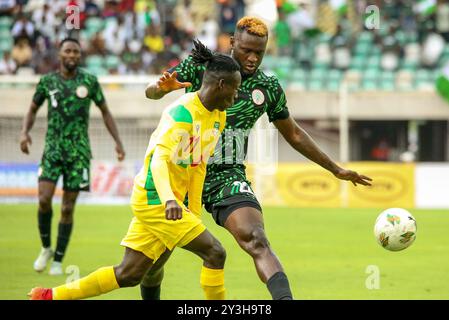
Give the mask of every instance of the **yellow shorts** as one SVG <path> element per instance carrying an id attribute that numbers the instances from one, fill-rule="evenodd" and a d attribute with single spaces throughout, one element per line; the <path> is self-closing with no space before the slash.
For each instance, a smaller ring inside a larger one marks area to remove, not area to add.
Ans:
<path id="1" fill-rule="evenodd" d="M 166 249 L 172 250 L 176 246 L 182 247 L 186 245 L 202 233 L 206 228 L 198 216 L 187 210 L 183 206 L 183 215 L 182 219 L 174 221 L 165 219 L 165 205 L 148 206 L 132 206 L 134 216 L 131 222 L 127 233 L 121 242 L 121 245 L 143 253 L 155 262 Z"/>

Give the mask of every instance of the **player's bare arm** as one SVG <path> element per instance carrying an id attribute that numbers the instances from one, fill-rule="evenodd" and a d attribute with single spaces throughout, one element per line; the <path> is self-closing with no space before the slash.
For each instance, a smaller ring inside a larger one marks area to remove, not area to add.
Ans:
<path id="1" fill-rule="evenodd" d="M 167 94 L 171 92 L 179 89 L 183 89 L 191 86 L 192 84 L 189 82 L 179 82 L 177 79 L 177 72 L 175 71 L 172 73 L 166 72 L 160 77 L 156 83 L 148 85 L 145 92 L 147 98 L 156 100 L 162 98 Z"/>
<path id="2" fill-rule="evenodd" d="M 32 140 L 30 134 L 29 136 L 29 132 L 33 126 L 35 121 L 37 112 L 39 107 L 33 102 L 32 102 L 30 107 L 29 110 L 24 118 L 22 128 L 20 140 L 20 147 L 22 152 L 26 154 L 29 154 L 29 145 L 33 144 L 32 143 Z"/>
<path id="3" fill-rule="evenodd" d="M 310 160 L 316 163 L 334 174 L 338 179 L 351 181 L 355 186 L 358 184 L 370 186 L 372 179 L 366 176 L 361 175 L 354 171 L 344 169 L 339 166 L 326 155 L 317 145 L 304 129 L 299 126 L 291 116 L 286 119 L 273 121 L 274 124 L 289 144 L 296 150 Z"/>
<path id="4" fill-rule="evenodd" d="M 106 104 L 102 104 L 99 108 L 100 108 L 105 125 L 113 138 L 116 144 L 115 148 L 117 155 L 117 159 L 120 161 L 124 160 L 125 156 L 125 153 L 123 145 L 120 139 L 117 127 L 111 113 L 110 113 L 109 109 Z"/>

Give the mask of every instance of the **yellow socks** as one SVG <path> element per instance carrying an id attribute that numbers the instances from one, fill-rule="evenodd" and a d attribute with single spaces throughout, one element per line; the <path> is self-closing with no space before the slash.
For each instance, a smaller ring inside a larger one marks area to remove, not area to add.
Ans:
<path id="1" fill-rule="evenodd" d="M 73 300 L 86 298 L 95 296 L 109 292 L 115 289 L 119 288 L 115 275 L 113 267 L 109 266 L 110 267 L 104 267 L 97 270 L 85 277 L 70 283 L 52 289 L 53 291 L 53 300 Z"/>
<path id="2" fill-rule="evenodd" d="M 204 291 L 207 300 L 225 300 L 224 274 L 224 269 L 211 269 L 203 266 L 201 271 L 200 284 Z"/>

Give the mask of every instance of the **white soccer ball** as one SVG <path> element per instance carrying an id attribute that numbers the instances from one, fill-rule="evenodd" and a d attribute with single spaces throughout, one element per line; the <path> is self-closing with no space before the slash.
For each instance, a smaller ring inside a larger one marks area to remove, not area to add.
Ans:
<path id="1" fill-rule="evenodd" d="M 407 210 L 400 208 L 390 208 L 383 211 L 378 217 L 375 223 L 374 232 L 377 242 L 384 248 L 391 251 L 398 251 L 408 248 L 416 239 L 417 226 L 415 218 Z"/>

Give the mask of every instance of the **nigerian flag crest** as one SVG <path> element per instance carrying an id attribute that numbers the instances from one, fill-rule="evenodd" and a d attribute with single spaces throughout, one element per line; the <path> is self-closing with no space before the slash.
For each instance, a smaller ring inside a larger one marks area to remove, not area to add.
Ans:
<path id="1" fill-rule="evenodd" d="M 417 0 L 416 7 L 416 12 L 422 16 L 428 16 L 432 14 L 436 11 L 437 1 L 438 0 Z"/>
<path id="2" fill-rule="evenodd" d="M 439 76 L 436 81 L 436 88 L 440 95 L 448 102 L 449 102 L 449 63 L 447 63 Z"/>
<path id="3" fill-rule="evenodd" d="M 330 0 L 330 5 L 334 10 L 335 11 L 340 14 L 344 14 L 346 13 L 348 8 L 347 5 L 347 1 L 345 0 Z"/>

